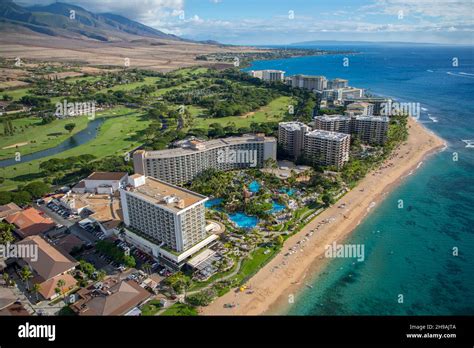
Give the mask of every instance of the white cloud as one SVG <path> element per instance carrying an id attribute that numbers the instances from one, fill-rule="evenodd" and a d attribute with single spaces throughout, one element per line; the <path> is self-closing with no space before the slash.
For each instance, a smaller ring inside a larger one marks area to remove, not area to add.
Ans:
<path id="1" fill-rule="evenodd" d="M 235 42 L 235 38 L 249 42 L 255 38 L 269 38 L 277 43 L 283 36 L 294 42 L 313 33 L 337 34 L 351 40 L 351 33 L 363 35 L 380 34 L 386 33 L 392 35 L 398 33 L 413 37 L 413 42 L 421 39 L 420 33 L 432 33 L 441 37 L 446 41 L 445 35 L 460 35 L 467 32 L 472 42 L 472 34 L 474 27 L 472 0 L 373 0 L 371 4 L 354 9 L 336 8 L 323 15 L 313 16 L 295 10 L 295 19 L 289 19 L 287 14 L 270 17 L 250 10 L 247 19 L 231 20 L 220 18 L 207 18 L 205 13 L 185 13 L 185 0 L 71 0 L 71 2 L 94 12 L 108 12 L 120 14 L 165 32 L 196 39 L 213 39 L 225 42 Z M 50 3 L 52 0 L 22 0 L 31 3 Z M 403 20 L 398 20 L 399 11 L 403 11 Z M 208 0 L 218 4 L 222 0 Z"/>
<path id="2" fill-rule="evenodd" d="M 473 0 L 375 0 L 374 4 L 362 7 L 362 10 L 367 11 L 371 13 L 378 14 L 382 13 L 397 16 L 399 11 L 403 11 L 404 15 L 421 15 L 434 18 L 438 18 L 446 20 L 470 20 L 472 23 L 473 15 Z"/>
<path id="3" fill-rule="evenodd" d="M 145 24 L 150 23 L 157 25 L 161 23 L 165 23 L 168 17 L 179 16 L 176 13 L 184 9 L 184 0 L 99 0 L 71 0 L 70 3 L 84 8 L 92 12 L 98 13 L 107 12 L 122 15 L 130 19 L 139 21 Z M 47 5 L 56 1 L 48 0 L 18 0 L 16 3 L 30 5 Z M 62 1 L 67 2 L 67 0 Z"/>

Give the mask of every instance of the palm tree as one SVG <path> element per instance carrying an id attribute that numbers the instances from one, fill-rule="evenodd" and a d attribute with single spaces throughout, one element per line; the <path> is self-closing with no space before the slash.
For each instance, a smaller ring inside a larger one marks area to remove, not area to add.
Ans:
<path id="1" fill-rule="evenodd" d="M 65 279 L 59 279 L 57 283 L 57 287 L 59 288 L 60 292 L 58 293 L 63 294 L 64 294 L 63 289 L 63 288 L 66 284 L 67 283 L 63 280 Z"/>
<path id="2" fill-rule="evenodd" d="M 142 267 L 145 272 L 149 275 L 151 274 L 151 270 L 152 268 L 150 264 L 149 263 L 145 263 Z"/>
<path id="3" fill-rule="evenodd" d="M 168 277 L 166 281 L 171 288 L 179 293 L 181 293 L 181 291 L 184 291 L 184 297 L 186 297 L 186 293 L 187 287 L 188 289 L 191 284 L 191 280 L 186 275 L 181 272 L 178 272 Z"/>
<path id="4" fill-rule="evenodd" d="M 312 173 L 313 173 L 312 169 L 307 169 L 303 171 L 302 176 L 306 178 L 311 178 Z"/>
<path id="5" fill-rule="evenodd" d="M 101 270 L 102 271 L 98 271 L 97 278 L 97 280 L 101 281 L 104 280 L 104 279 L 106 275 L 105 271 Z"/>
<path id="6" fill-rule="evenodd" d="M 37 302 L 39 299 L 38 295 L 40 290 L 41 290 L 41 285 L 38 283 L 34 283 L 32 289 L 32 291 L 35 293 L 36 297 Z"/>
<path id="7" fill-rule="evenodd" d="M 269 158 L 264 161 L 264 167 L 267 168 L 276 168 L 278 167 L 277 162 L 273 159 L 271 158 Z"/>
<path id="8" fill-rule="evenodd" d="M 28 280 L 33 277 L 33 275 L 31 271 L 28 266 L 25 265 L 22 269 L 20 273 L 20 277 L 26 284 L 27 290 L 29 290 L 29 284 Z"/>
<path id="9" fill-rule="evenodd" d="M 9 281 L 10 277 L 9 279 L 9 274 L 6 272 L 4 272 L 2 276 L 4 281 L 5 281 L 6 285 L 8 286 Z"/>

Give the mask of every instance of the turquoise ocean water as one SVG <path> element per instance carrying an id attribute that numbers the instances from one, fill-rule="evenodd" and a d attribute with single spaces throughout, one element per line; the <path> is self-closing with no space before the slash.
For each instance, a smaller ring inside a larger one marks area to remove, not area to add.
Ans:
<path id="1" fill-rule="evenodd" d="M 474 48 L 457 46 L 403 45 L 340 46 L 326 45 L 317 47 L 331 49 L 352 49 L 361 53 L 349 56 L 349 67 L 344 67 L 342 61 L 346 56 L 339 55 L 295 58 L 269 61 L 257 61 L 248 69 L 283 69 L 289 75 L 298 73 L 347 78 L 353 86 L 366 88 L 372 94 L 392 96 L 402 101 L 419 102 L 423 110 L 420 122 L 446 140 L 448 147 L 445 151 L 432 156 L 384 200 L 356 229 L 347 243 L 365 244 L 365 262 L 358 262 L 354 259 L 333 259 L 322 274 L 313 276 L 312 287 L 303 290 L 289 310 L 288 314 L 297 315 L 433 315 L 474 314 L 474 148 L 467 148 L 462 140 L 474 139 Z M 404 209 L 398 209 L 398 199 L 404 200 Z M 453 256 L 453 248 L 458 248 L 459 256 Z M 403 295 L 403 304 L 398 303 L 399 294 Z M 453 162 L 453 153 L 458 153 L 458 160 Z M 454 59 L 459 63 L 457 67 L 452 65 Z"/>

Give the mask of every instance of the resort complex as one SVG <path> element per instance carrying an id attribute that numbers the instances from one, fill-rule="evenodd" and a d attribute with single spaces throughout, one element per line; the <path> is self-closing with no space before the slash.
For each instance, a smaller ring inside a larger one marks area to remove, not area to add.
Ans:
<path id="1" fill-rule="evenodd" d="M 289 347 L 327 345 L 472 345 L 474 302 L 474 192 L 474 105 L 474 0 L 249 1 L 227 0 L 69 0 L 0 0 L 0 320 L 4 320 L 0 347 L 94 345 L 221 347 L 229 344 Z M 192 320 L 166 317 L 195 316 Z"/>
<path id="2" fill-rule="evenodd" d="M 402 118 L 382 115 L 386 99 L 364 96 L 364 89 L 349 86 L 347 79 L 305 75 L 286 76 L 282 70 L 257 70 L 247 73 L 233 69 L 221 70 L 193 68 L 166 74 L 127 69 L 79 80 L 72 84 L 78 94 L 91 90 L 96 91 L 98 117 L 93 120 L 79 114 L 41 119 L 48 125 L 62 128 L 73 133 L 77 126 L 82 138 L 94 134 L 88 144 L 70 148 L 74 156 L 30 159 L 36 143 L 15 144 L 25 153 L 24 160 L 10 165 L 11 158 L 5 158 L 5 172 L 13 171 L 6 184 L 17 184 L 16 189 L 1 195 L 0 218 L 5 239 L 13 245 L 37 247 L 42 261 L 38 263 L 30 256 L 5 259 L 7 287 L 15 282 L 27 299 L 28 306 L 20 310 L 33 314 L 45 310 L 49 314 L 67 313 L 73 315 L 155 315 L 184 310 L 193 314 L 232 290 L 251 295 L 247 281 L 265 265 L 280 256 L 286 242 L 349 192 L 366 173 L 384 160 L 386 146 L 401 142 L 406 124 Z M 59 80 L 47 80 L 35 92 L 61 96 L 69 89 Z M 46 179 L 21 185 L 16 181 L 30 176 L 43 175 Z M 397 127 L 399 138 L 390 138 L 389 127 Z M 314 229 L 306 232 L 300 250 L 313 234 Z M 298 251 L 293 247 L 283 255 L 287 260 Z M 7 133 L 16 132 L 7 121 L 4 128 Z M 35 133 L 44 143 L 52 140 Z M 117 89 L 103 94 L 104 87 Z M 38 117 L 46 110 L 32 111 Z M 22 132 L 38 125 L 28 124 Z M 226 302 L 222 308 L 234 308 Z M 6 151 L 12 151 L 5 142 Z"/>
<path id="3" fill-rule="evenodd" d="M 302 158 L 310 164 L 315 164 L 329 166 L 334 166 L 340 169 L 349 158 L 350 135 L 322 129 L 311 131 L 311 127 L 299 122 L 287 122 L 279 124 L 279 137 L 278 142 L 284 152 L 293 159 Z"/>
<path id="4" fill-rule="evenodd" d="M 276 160 L 276 139 L 261 134 L 236 137 L 221 139 L 216 139 L 208 141 L 191 140 L 184 143 L 178 148 L 156 151 L 136 151 L 133 156 L 134 169 L 136 173 L 143 174 L 174 184 L 183 184 L 188 183 L 198 175 L 209 169 L 226 170 L 262 167 L 265 161 L 269 159 Z"/>
<path id="5" fill-rule="evenodd" d="M 286 82 L 294 88 L 299 88 L 311 90 L 321 91 L 327 88 L 327 81 L 326 77 L 322 76 L 295 75 L 286 78 Z"/>
<path id="6" fill-rule="evenodd" d="M 284 81 L 284 76 L 285 72 L 280 70 L 255 70 L 257 71 L 252 70 L 251 73 L 252 76 L 268 82 L 280 81 Z"/>
<path id="7" fill-rule="evenodd" d="M 389 117 L 373 116 L 354 116 L 332 115 L 324 115 L 322 116 L 316 116 L 310 124 L 314 129 L 312 132 L 310 127 L 300 122 L 284 122 L 279 124 L 278 137 L 278 144 L 285 154 L 294 159 L 300 158 L 310 162 L 310 164 L 317 164 L 329 166 L 334 166 L 341 170 L 345 162 L 349 161 L 349 152 L 351 136 L 367 144 L 378 145 L 383 145 L 387 140 L 389 121 Z"/>
<path id="8" fill-rule="evenodd" d="M 389 118 L 385 116 L 354 116 L 332 115 L 324 115 L 322 116 L 316 116 L 312 123 L 315 129 L 344 133 L 349 134 L 365 143 L 382 145 L 386 142 L 387 138 L 389 123 Z"/>

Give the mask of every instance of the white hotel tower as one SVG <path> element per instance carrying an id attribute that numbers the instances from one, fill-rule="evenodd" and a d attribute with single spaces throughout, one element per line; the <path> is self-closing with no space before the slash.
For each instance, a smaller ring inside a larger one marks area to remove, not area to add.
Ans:
<path id="1" fill-rule="evenodd" d="M 322 165 L 330 165 L 334 166 L 339 170 L 344 166 L 345 162 L 349 161 L 350 139 L 350 135 L 342 133 L 320 130 L 313 130 L 313 131 L 306 133 L 304 137 L 304 153 L 305 159 L 312 163 Z"/>
<path id="2" fill-rule="evenodd" d="M 174 269 L 179 268 L 194 254 L 217 239 L 217 236 L 206 231 L 205 209 L 204 203 L 209 198 L 196 193 L 167 183 L 160 180 L 138 174 L 129 177 L 127 188 L 120 189 L 121 202 L 125 227 L 125 238 L 154 256 L 163 264 Z"/>
<path id="3" fill-rule="evenodd" d="M 270 159 L 276 160 L 277 142 L 275 138 L 259 134 L 246 136 L 217 139 L 204 142 L 198 141 L 190 141 L 177 148 L 155 151 L 138 150 L 133 154 L 134 172 L 159 179 L 172 184 L 179 185 L 187 183 L 206 170 L 211 168 L 222 171 L 255 167 L 263 167 L 265 160 Z M 235 155 L 234 159 L 226 155 L 230 153 Z"/>

